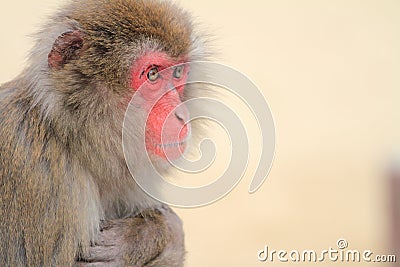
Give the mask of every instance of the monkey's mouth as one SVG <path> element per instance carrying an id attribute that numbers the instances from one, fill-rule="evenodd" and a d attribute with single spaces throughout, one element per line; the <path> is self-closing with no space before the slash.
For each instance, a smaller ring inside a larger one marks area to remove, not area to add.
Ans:
<path id="1" fill-rule="evenodd" d="M 185 141 L 171 143 L 155 144 L 155 147 L 160 149 L 164 149 L 180 147 L 181 146 L 186 145 L 187 141 L 188 140 L 183 140 Z"/>
<path id="2" fill-rule="evenodd" d="M 188 125 L 188 130 L 185 137 L 181 140 L 177 140 L 170 142 L 160 143 L 156 143 L 154 144 L 155 148 L 161 149 L 178 148 L 176 147 L 186 146 L 186 145 L 192 134 L 190 125 L 189 127 Z"/>
<path id="3" fill-rule="evenodd" d="M 160 156 L 165 159 L 175 160 L 176 159 L 180 158 L 185 153 L 187 145 L 188 142 L 191 137 L 191 132 L 189 127 L 189 130 L 185 138 L 178 140 L 177 139 L 169 141 L 162 143 L 154 143 L 154 151 L 156 155 Z"/>
<path id="4" fill-rule="evenodd" d="M 154 153 L 162 158 L 171 160 L 175 160 L 181 158 L 185 151 L 186 150 L 187 142 L 186 140 L 182 140 L 184 141 L 167 143 L 157 144 L 154 145 Z"/>
<path id="5" fill-rule="evenodd" d="M 178 142 L 177 141 L 161 143 L 156 143 L 155 142 L 154 147 L 159 150 L 164 150 L 176 148 L 183 148 L 183 152 L 191 136 L 191 132 L 190 129 L 186 137 Z"/>

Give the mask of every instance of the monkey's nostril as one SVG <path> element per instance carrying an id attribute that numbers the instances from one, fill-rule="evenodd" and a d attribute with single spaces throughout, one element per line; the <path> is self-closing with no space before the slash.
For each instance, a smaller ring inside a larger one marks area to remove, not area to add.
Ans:
<path id="1" fill-rule="evenodd" d="M 189 112 L 187 108 L 183 105 L 181 105 L 176 108 L 175 113 L 174 113 L 177 119 L 182 122 L 185 123 L 188 121 L 189 117 Z"/>
<path id="2" fill-rule="evenodd" d="M 181 112 L 177 111 L 175 111 L 175 115 L 177 118 L 179 120 L 183 122 L 185 122 L 185 120 L 184 116 Z"/>

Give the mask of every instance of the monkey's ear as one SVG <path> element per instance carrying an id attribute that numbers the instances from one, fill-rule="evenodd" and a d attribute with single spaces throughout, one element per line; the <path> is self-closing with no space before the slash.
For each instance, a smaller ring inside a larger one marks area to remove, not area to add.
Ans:
<path id="1" fill-rule="evenodd" d="M 57 38 L 54 43 L 51 51 L 48 56 L 48 64 L 50 68 L 54 70 L 58 70 L 62 69 L 69 60 L 78 58 L 83 47 L 84 43 L 83 35 L 80 31 L 77 30 L 73 31 L 69 31 L 64 33 Z"/>

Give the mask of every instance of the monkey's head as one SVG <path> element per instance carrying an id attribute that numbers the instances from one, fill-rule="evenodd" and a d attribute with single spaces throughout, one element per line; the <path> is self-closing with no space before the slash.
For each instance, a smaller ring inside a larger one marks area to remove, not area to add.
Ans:
<path id="1" fill-rule="evenodd" d="M 53 20 L 54 25 L 49 26 L 49 34 L 55 36 L 46 63 L 55 91 L 50 93 L 60 108 L 60 112 L 66 114 L 82 128 L 91 123 L 91 128 L 98 131 L 98 138 L 102 137 L 102 132 L 113 132 L 120 139 L 120 130 L 108 129 L 115 123 L 116 128 L 121 128 L 124 115 L 129 102 L 134 94 L 138 94 L 137 113 L 131 120 L 138 123 L 145 118 L 145 146 L 149 154 L 160 159 L 178 159 L 185 149 L 187 140 L 191 133 L 188 108 L 182 103 L 187 97 L 185 84 L 189 71 L 188 63 L 196 57 L 196 38 L 192 31 L 192 24 L 187 14 L 172 4 L 164 1 L 150 0 L 89 0 L 82 3 L 75 1 Z M 55 35 L 62 28 L 62 33 Z M 103 123 L 107 121 L 114 121 L 107 124 Z M 110 137 L 104 133 L 104 138 Z"/>

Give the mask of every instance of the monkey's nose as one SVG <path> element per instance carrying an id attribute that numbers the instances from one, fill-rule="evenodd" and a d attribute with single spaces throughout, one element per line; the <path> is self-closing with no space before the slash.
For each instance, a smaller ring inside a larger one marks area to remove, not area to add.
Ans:
<path id="1" fill-rule="evenodd" d="M 187 123 L 189 119 L 189 112 L 187 108 L 184 104 L 182 104 L 176 108 L 175 111 L 175 115 L 177 119 L 184 123 Z"/>

